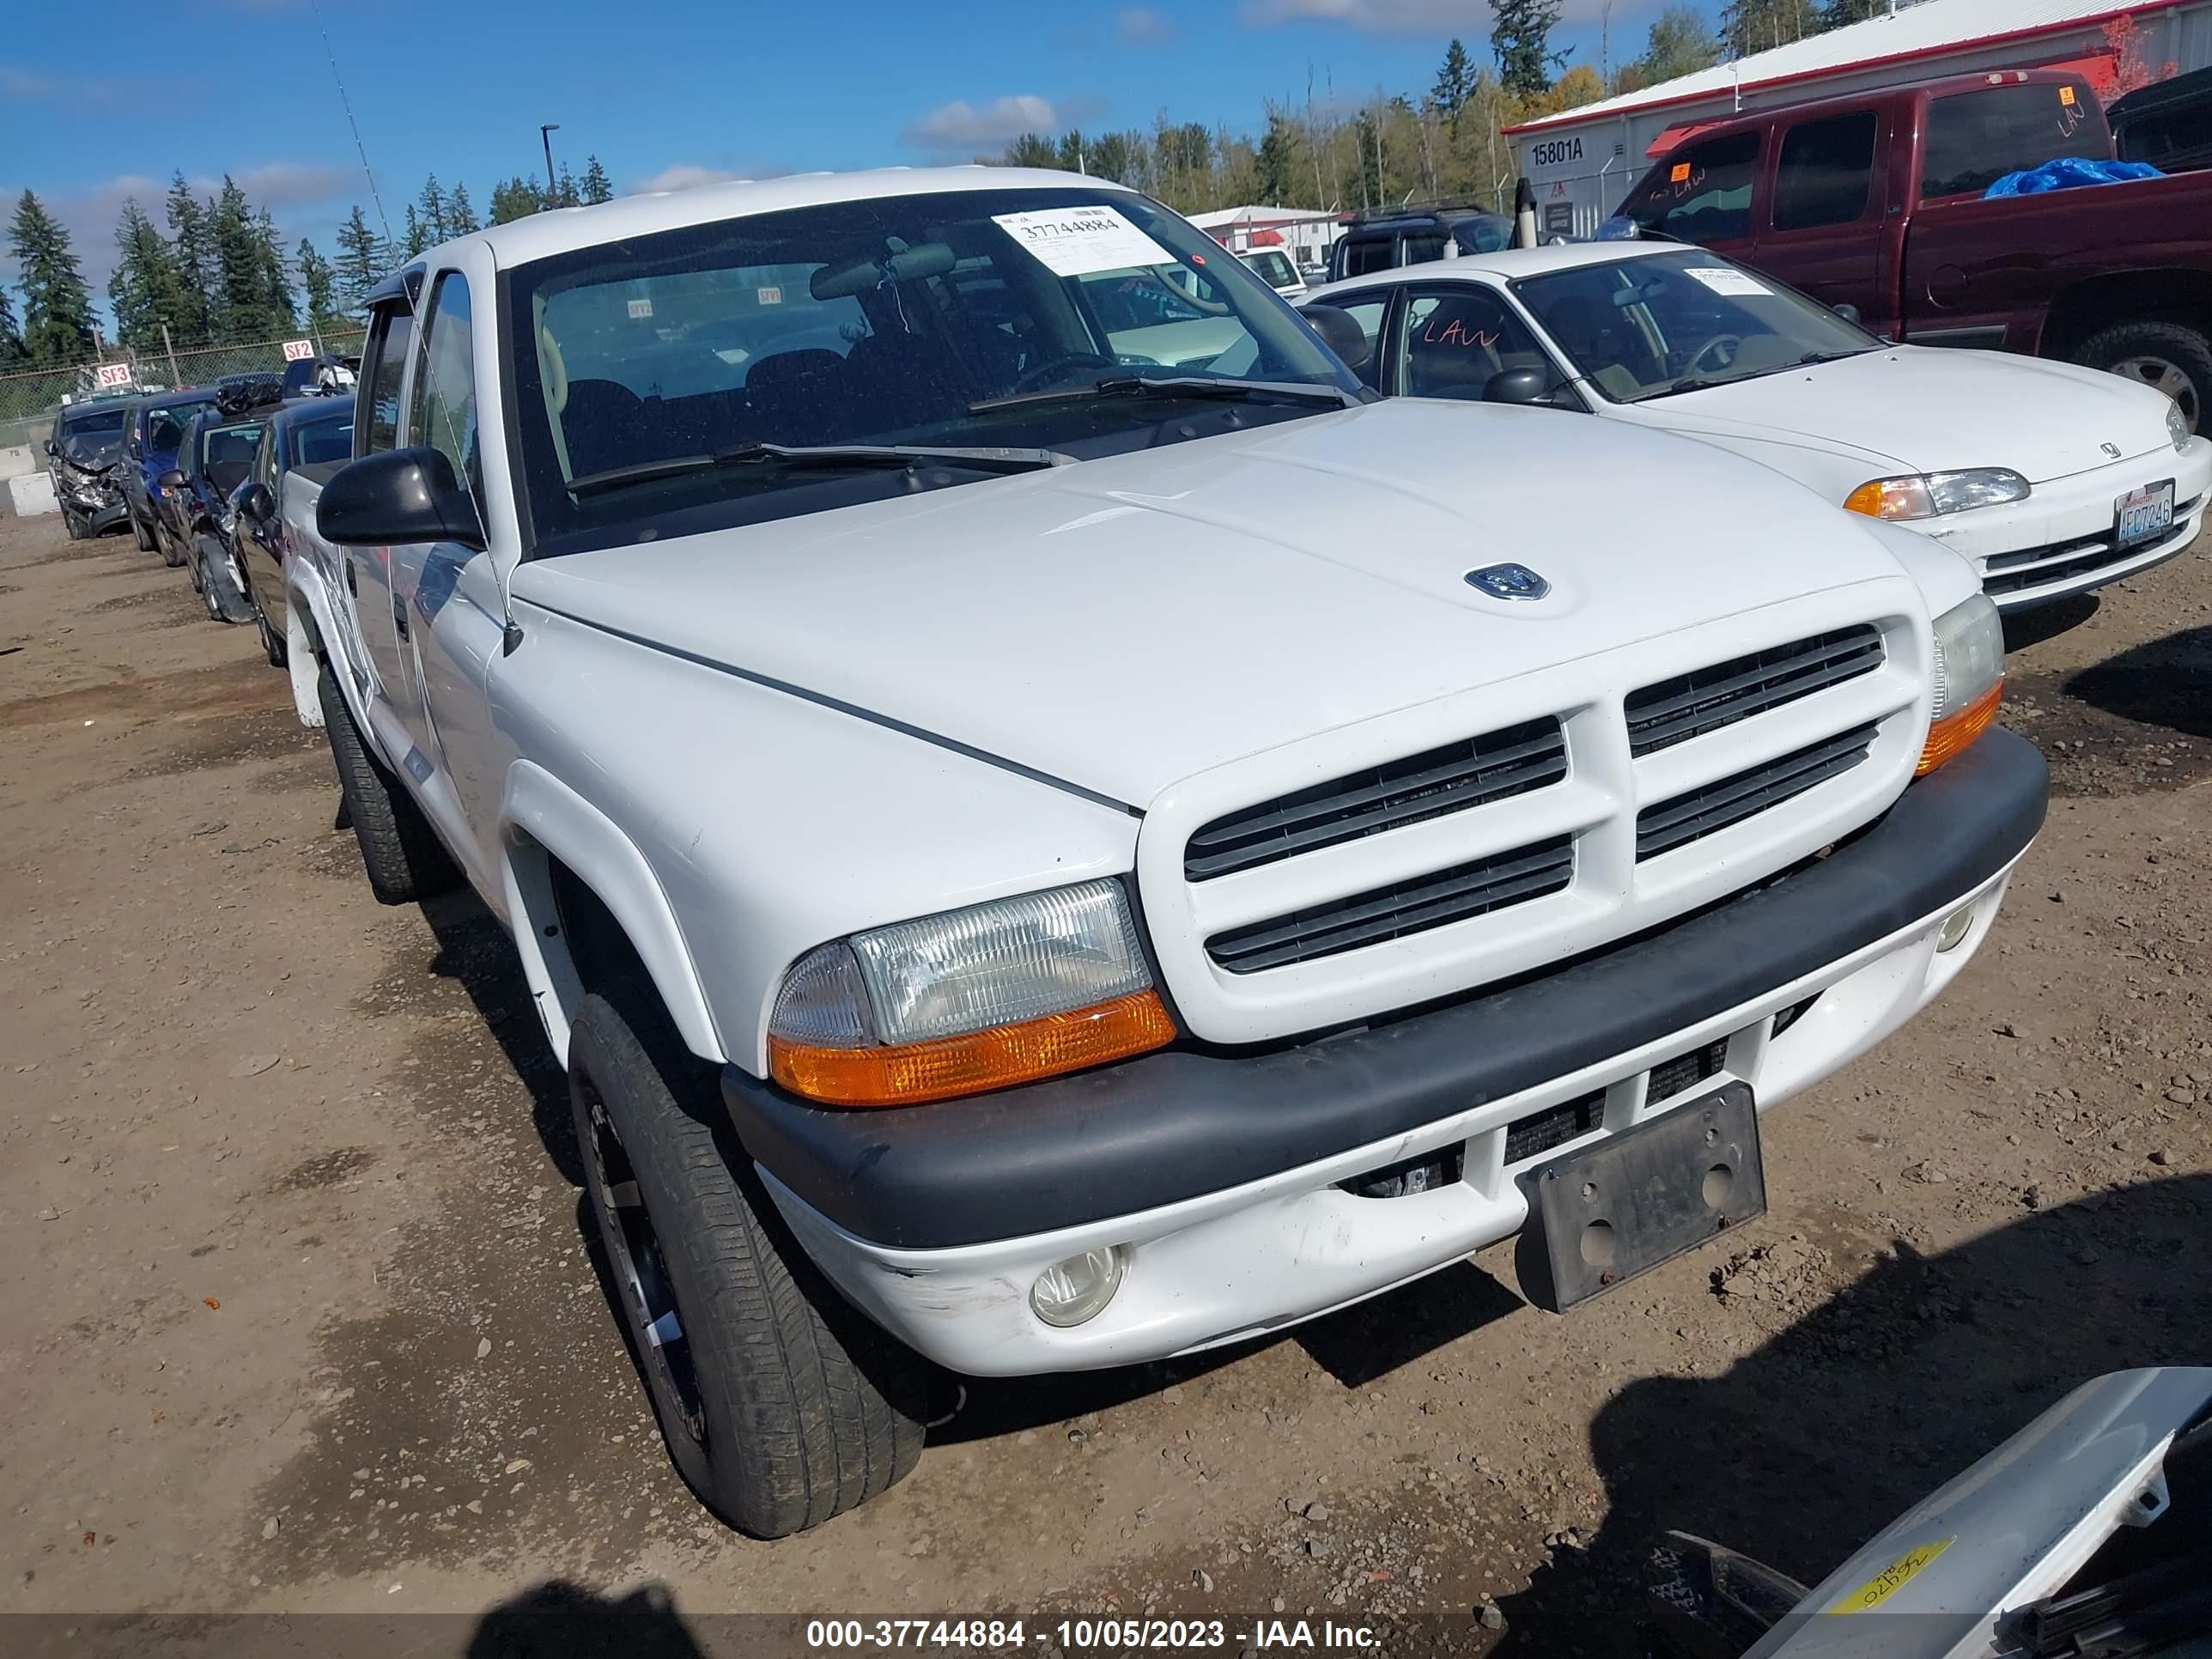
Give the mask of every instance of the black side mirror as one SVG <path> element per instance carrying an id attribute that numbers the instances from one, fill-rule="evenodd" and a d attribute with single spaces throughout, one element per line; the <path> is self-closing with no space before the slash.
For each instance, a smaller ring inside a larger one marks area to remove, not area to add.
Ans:
<path id="1" fill-rule="evenodd" d="M 1483 398 L 1486 402 L 1526 405 L 1551 404 L 1553 392 L 1553 377 L 1546 370 L 1531 366 L 1504 369 L 1492 376 L 1485 385 Z"/>
<path id="2" fill-rule="evenodd" d="M 1373 357 L 1373 345 L 1357 320 L 1348 312 L 1328 304 L 1314 304 L 1303 308 L 1301 313 L 1322 340 L 1350 369 L 1356 372 L 1366 367 Z"/>
<path id="3" fill-rule="evenodd" d="M 1863 316 L 1856 307 L 1847 302 L 1833 306 L 1830 308 L 1846 322 L 1855 325 L 1863 325 Z"/>
<path id="4" fill-rule="evenodd" d="M 340 546 L 378 546 L 450 541 L 479 551 L 486 545 L 473 507 L 444 453 L 425 446 L 390 451 L 353 460 L 332 477 L 317 501 L 317 530 L 324 540 Z"/>
<path id="5" fill-rule="evenodd" d="M 248 483 L 240 491 L 236 499 L 237 508 L 240 514 L 258 524 L 267 524 L 275 514 L 275 504 L 272 495 L 266 485 L 258 481 Z"/>
<path id="6" fill-rule="evenodd" d="M 59 453 L 58 445 L 53 441 L 50 439 L 44 444 L 45 453 L 51 457 L 58 457 Z"/>
<path id="7" fill-rule="evenodd" d="M 158 487 L 164 491 L 181 490 L 186 488 L 188 482 L 185 476 L 181 471 L 173 468 L 162 474 L 157 481 Z"/>

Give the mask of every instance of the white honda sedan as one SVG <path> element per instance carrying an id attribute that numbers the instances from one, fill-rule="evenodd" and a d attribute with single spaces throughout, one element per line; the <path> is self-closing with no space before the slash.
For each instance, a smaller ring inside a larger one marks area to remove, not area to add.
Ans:
<path id="1" fill-rule="evenodd" d="M 1503 252 L 1382 271 L 1312 290 L 1300 303 L 1348 312 L 1370 344 L 1361 378 L 1387 395 L 1524 404 L 1654 427 L 1735 451 L 1784 472 L 1851 511 L 1910 524 L 1976 562 L 1988 593 L 2002 610 L 2026 609 L 2137 574 L 2184 550 L 2197 532 L 2212 489 L 2212 441 L 2191 435 L 2175 404 L 2155 391 L 2087 368 L 2016 356 L 1889 344 L 1776 281 L 1707 251 L 1668 243 L 1601 242 Z M 1334 345 L 1354 337 L 1340 321 L 1322 331 Z M 1591 477 L 1592 499 L 1603 500 L 1607 480 Z"/>

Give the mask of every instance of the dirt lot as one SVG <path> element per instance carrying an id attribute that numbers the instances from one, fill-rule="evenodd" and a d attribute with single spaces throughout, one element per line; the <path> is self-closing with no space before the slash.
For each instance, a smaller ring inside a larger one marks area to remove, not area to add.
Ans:
<path id="1" fill-rule="evenodd" d="M 1504 1249 L 1342 1316 L 1201 1363 L 1027 1386 L 951 1384 L 918 1472 L 885 1500 L 803 1538 L 763 1546 L 718 1527 L 671 1474 L 585 1240 L 564 1095 L 503 936 L 471 898 L 386 910 L 369 897 L 319 735 L 302 732 L 248 630 L 210 625 L 182 578 L 120 539 L 72 545 L 50 520 L 0 524 L 0 1603 L 139 1647 L 153 1627 L 83 1623 L 82 1614 L 445 1612 L 402 1643 L 410 1652 L 542 1651 L 517 1631 L 605 1629 L 672 1653 L 716 1645 L 721 1614 L 1093 1612 L 1456 1620 L 1463 1646 L 1535 1654 L 1609 1650 L 1606 1613 L 1655 1527 L 1676 1526 L 1739 1544 L 1810 1580 L 1901 1507 L 2083 1378 L 2115 1367 L 2212 1356 L 2212 1287 L 2199 1259 L 2212 1224 L 2212 1027 L 2204 1007 L 2212 813 L 2212 560 L 2197 555 L 2017 630 L 2008 717 L 2051 755 L 2059 795 L 1991 943 L 1948 996 L 1899 1039 L 1766 1121 L 1771 1214 L 1724 1249 L 1683 1259 L 1565 1320 L 1521 1305 Z M 180 1650 L 230 1651 L 222 1626 L 186 1620 Z"/>

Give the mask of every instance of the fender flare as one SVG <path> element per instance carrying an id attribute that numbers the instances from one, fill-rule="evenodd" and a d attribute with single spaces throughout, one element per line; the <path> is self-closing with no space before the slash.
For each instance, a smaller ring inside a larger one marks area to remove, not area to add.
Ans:
<path id="1" fill-rule="evenodd" d="M 392 765 L 392 758 L 385 754 L 345 651 L 345 635 L 336 624 L 332 604 L 319 572 L 295 562 L 287 579 L 289 614 L 295 623 L 303 612 L 312 617 L 317 658 L 328 658 L 333 668 L 332 676 L 365 745 L 388 770 Z M 292 652 L 292 683 L 296 710 L 303 724 L 319 728 L 323 724 L 314 678 L 298 649 Z"/>
<path id="2" fill-rule="evenodd" d="M 561 860 L 605 906 L 642 961 L 685 1045 L 703 1059 L 722 1063 L 727 1058 L 683 933 L 659 879 L 641 853 L 613 821 L 542 767 L 520 759 L 509 767 L 501 811 L 502 871 L 510 921 L 530 989 L 554 1052 L 567 1065 L 570 1019 L 584 992 L 567 950 L 545 951 L 546 929 L 557 927 L 557 911 L 546 859 L 532 855 L 531 844 Z"/>

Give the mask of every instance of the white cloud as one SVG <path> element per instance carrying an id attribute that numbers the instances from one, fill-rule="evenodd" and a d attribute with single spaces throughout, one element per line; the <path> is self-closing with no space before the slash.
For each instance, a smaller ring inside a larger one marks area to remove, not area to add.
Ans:
<path id="1" fill-rule="evenodd" d="M 1178 37 L 1179 30 L 1171 20 L 1150 7 L 1129 7 L 1118 11 L 1115 19 L 1116 37 L 1125 45 L 1134 46 L 1164 46 L 1173 43 Z"/>
<path id="2" fill-rule="evenodd" d="M 630 193 L 647 193 L 682 190 L 706 185 L 733 181 L 741 178 L 740 173 L 690 163 L 673 164 L 634 185 Z"/>
<path id="3" fill-rule="evenodd" d="M 979 109 L 963 100 L 955 100 L 927 112 L 908 126 L 902 136 L 905 143 L 922 149 L 956 151 L 1002 147 L 1025 132 L 1049 133 L 1058 131 L 1064 123 L 1050 101 L 1033 94 L 1010 94 L 995 100 Z"/>

